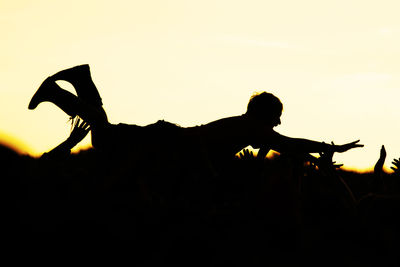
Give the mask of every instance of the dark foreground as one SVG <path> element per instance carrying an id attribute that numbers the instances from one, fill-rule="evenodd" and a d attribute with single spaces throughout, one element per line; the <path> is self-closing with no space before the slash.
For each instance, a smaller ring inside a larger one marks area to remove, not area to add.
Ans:
<path id="1" fill-rule="evenodd" d="M 185 161 L 177 162 L 172 166 L 170 161 L 133 165 L 106 157 L 92 150 L 85 151 L 64 160 L 40 160 L 18 155 L 4 148 L 1 154 L 3 209 L 4 261 L 8 259 L 15 263 L 66 264 L 96 264 L 103 263 L 115 265 L 123 262 L 135 266 L 302 266 L 398 266 L 397 257 L 399 253 L 400 229 L 400 202 L 399 193 L 400 177 L 393 175 L 378 176 L 371 173 L 363 174 L 333 170 L 331 166 L 316 165 L 303 158 L 281 156 L 272 160 L 235 159 L 214 172 L 192 166 Z M 346 182 L 351 192 L 347 190 L 341 179 Z"/>

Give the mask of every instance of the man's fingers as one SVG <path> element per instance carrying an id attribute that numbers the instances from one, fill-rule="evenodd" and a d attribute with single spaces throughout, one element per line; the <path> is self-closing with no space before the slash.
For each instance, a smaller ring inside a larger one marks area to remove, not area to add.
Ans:
<path id="1" fill-rule="evenodd" d="M 356 140 L 358 141 L 355 141 L 351 143 L 350 144 L 356 147 L 362 147 L 365 145 L 361 144 L 359 144 L 357 143 L 361 141 L 360 140 Z"/>

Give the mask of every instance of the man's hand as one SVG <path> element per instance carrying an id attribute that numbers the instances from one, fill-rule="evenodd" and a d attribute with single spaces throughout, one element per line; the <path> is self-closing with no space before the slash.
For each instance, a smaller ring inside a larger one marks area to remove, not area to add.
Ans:
<path id="1" fill-rule="evenodd" d="M 362 144 L 358 144 L 359 140 L 353 142 L 341 145 L 333 145 L 333 148 L 335 152 L 339 152 L 340 153 L 345 152 L 349 150 L 355 148 L 361 147 L 365 146 Z"/>
<path id="2" fill-rule="evenodd" d="M 238 158 L 244 160 L 251 160 L 255 159 L 255 157 L 252 151 L 248 150 L 249 149 L 244 149 L 241 153 L 240 151 Z"/>
<path id="3" fill-rule="evenodd" d="M 395 166 L 391 166 L 391 168 L 394 172 L 394 174 L 399 175 L 400 175 L 400 158 L 398 159 L 394 159 L 392 163 Z"/>

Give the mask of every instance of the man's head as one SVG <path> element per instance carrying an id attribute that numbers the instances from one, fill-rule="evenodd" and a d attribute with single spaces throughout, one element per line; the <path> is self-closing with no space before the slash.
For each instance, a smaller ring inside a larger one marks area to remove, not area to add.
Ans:
<path id="1" fill-rule="evenodd" d="M 246 115 L 252 118 L 260 121 L 268 126 L 275 127 L 281 123 L 280 119 L 281 113 L 282 115 L 283 106 L 281 102 L 277 97 L 270 93 L 264 92 L 260 93 L 257 93 L 252 96 L 249 101 L 247 108 Z"/>

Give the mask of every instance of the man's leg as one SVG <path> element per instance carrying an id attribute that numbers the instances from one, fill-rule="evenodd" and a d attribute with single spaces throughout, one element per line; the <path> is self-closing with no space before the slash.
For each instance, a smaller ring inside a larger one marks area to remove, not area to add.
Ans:
<path id="1" fill-rule="evenodd" d="M 90 124 L 92 133 L 92 144 L 94 138 L 96 144 L 93 144 L 93 147 L 100 146 L 107 134 L 107 130 L 110 126 L 107 119 L 106 113 L 102 107 L 96 107 L 89 104 L 86 101 L 82 100 L 73 94 L 63 89 L 56 84 L 52 78 L 47 78 L 42 84 L 32 98 L 29 104 L 28 108 L 32 110 L 36 108 L 41 102 L 50 102 L 54 104 L 70 116 L 73 117 L 78 116 Z"/>
<path id="2" fill-rule="evenodd" d="M 73 85 L 79 98 L 90 104 L 94 106 L 102 106 L 102 101 L 99 93 L 91 77 L 90 68 L 88 64 L 84 64 L 67 69 L 61 71 L 51 76 L 54 81 L 61 80 L 67 81 Z"/>

